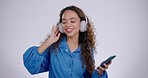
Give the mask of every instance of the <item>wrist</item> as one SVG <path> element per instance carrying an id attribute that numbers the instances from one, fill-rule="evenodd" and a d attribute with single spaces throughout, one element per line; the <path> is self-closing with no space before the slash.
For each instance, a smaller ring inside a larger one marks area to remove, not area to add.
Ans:
<path id="1" fill-rule="evenodd" d="M 102 76 L 103 74 L 103 70 L 99 69 L 97 69 L 99 75 Z"/>
<path id="2" fill-rule="evenodd" d="M 51 45 L 51 44 L 55 43 L 55 39 L 51 38 L 47 39 L 46 43 Z"/>
<path id="3" fill-rule="evenodd" d="M 53 42 L 49 39 L 47 39 L 43 44 L 39 46 L 38 50 L 41 55 L 52 43 Z"/>

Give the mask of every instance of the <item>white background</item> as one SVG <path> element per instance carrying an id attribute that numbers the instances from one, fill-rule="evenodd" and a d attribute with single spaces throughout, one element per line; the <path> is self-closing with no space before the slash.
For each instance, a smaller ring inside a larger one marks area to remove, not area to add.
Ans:
<path id="1" fill-rule="evenodd" d="M 97 41 L 98 45 L 97 48 L 98 54 L 95 56 L 96 64 L 97 65 L 111 55 L 117 54 L 117 57 L 113 61 L 108 70 L 109 78 L 148 78 L 147 74 L 148 70 L 148 63 L 147 59 L 148 55 L 148 1 L 146 0 L 93 0 L 89 1 L 83 0 L 56 0 L 58 1 L 52 0 L 0 0 L 0 78 L 48 78 L 48 73 L 44 73 L 36 75 L 30 75 L 28 71 L 25 68 L 23 64 L 23 54 L 26 50 L 28 48 L 34 45 L 38 46 L 41 41 L 45 38 L 47 34 L 49 34 L 52 26 L 58 22 L 59 18 L 59 14 L 60 10 L 69 5 L 75 5 L 79 7 L 84 10 L 84 12 L 88 15 L 95 25 L 97 36 Z"/>

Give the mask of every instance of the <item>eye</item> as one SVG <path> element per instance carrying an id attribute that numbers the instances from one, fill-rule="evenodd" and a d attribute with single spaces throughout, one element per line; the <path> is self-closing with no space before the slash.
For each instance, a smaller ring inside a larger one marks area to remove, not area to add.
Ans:
<path id="1" fill-rule="evenodd" d="M 77 21 L 71 21 L 71 23 L 75 23 Z"/>
<path id="2" fill-rule="evenodd" d="M 66 24 L 66 22 L 62 22 L 62 24 Z"/>

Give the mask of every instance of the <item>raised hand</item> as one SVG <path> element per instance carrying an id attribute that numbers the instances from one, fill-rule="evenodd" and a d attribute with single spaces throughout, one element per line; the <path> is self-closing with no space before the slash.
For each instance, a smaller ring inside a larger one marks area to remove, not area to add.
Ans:
<path id="1" fill-rule="evenodd" d="M 59 30 L 57 26 L 53 26 L 51 31 L 51 35 L 50 36 L 49 41 L 51 41 L 51 43 L 57 42 L 60 36 L 60 34 Z"/>
<path id="2" fill-rule="evenodd" d="M 58 27 L 57 26 L 53 26 L 52 28 L 50 37 L 40 46 L 39 46 L 38 50 L 41 55 L 49 46 L 58 41 L 59 37 L 60 37 L 60 33 Z"/>

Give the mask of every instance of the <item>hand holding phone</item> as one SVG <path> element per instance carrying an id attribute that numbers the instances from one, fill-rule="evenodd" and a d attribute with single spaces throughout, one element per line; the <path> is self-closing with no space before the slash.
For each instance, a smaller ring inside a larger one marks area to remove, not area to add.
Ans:
<path id="1" fill-rule="evenodd" d="M 116 55 L 112 55 L 114 56 L 111 56 L 105 60 L 105 61 L 100 64 L 101 67 L 104 68 L 105 68 L 104 64 L 107 64 L 116 57 Z M 98 67 L 97 69 L 99 69 Z"/>

